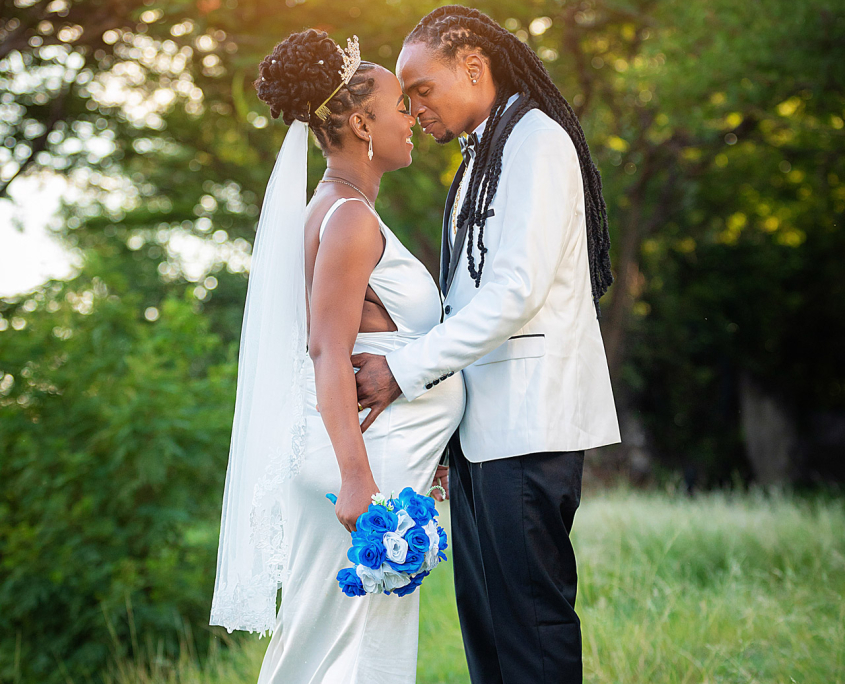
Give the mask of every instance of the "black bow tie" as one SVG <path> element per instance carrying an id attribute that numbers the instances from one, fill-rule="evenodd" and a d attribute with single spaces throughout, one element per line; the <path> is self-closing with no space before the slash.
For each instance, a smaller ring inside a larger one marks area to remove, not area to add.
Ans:
<path id="1" fill-rule="evenodd" d="M 479 143 L 478 136 L 474 132 L 464 136 L 458 137 L 461 153 L 466 164 L 469 164 L 470 160 L 475 158 Z"/>

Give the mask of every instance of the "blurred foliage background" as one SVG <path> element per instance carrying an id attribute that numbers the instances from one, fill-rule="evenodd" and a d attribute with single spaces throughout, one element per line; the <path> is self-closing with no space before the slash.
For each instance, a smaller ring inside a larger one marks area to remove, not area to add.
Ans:
<path id="1" fill-rule="evenodd" d="M 234 394 L 238 340 L 251 246 L 262 194 L 286 127 L 270 119 L 251 87 L 260 59 L 290 32 L 317 26 L 340 41 L 355 32 L 366 58 L 393 68 L 404 36 L 436 2 L 399 0 L 2 0 L 0 37 L 0 201 L 10 201 L 18 178 L 59 173 L 79 192 L 63 203 L 59 238 L 83 256 L 76 276 L 0 302 L 0 681 L 92 681 L 110 659 L 147 644 L 164 658 L 174 654 L 193 624 L 199 648 L 208 642 L 207 622 Z M 595 482 L 621 477 L 648 482 L 683 479 L 689 489 L 754 484 L 818 488 L 845 481 L 845 289 L 840 266 L 845 249 L 845 6 L 834 0 L 706 0 L 492 0 L 474 3 L 534 47 L 581 119 L 603 179 L 611 225 L 616 282 L 604 299 L 602 323 L 626 443 L 590 458 Z M 384 179 L 378 209 L 386 221 L 434 273 L 442 203 L 459 158 L 456 144 L 440 147 L 417 130 L 415 164 Z M 312 145 L 309 176 L 313 188 L 325 164 Z"/>

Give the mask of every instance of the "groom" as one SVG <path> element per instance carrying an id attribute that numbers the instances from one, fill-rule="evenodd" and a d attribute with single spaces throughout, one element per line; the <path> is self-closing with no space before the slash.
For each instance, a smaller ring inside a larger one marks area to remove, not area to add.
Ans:
<path id="1" fill-rule="evenodd" d="M 580 622 L 575 610 L 576 563 L 569 535 L 580 497 L 584 450 L 620 441 L 605 353 L 597 319 L 597 301 L 611 283 L 606 213 L 599 178 L 576 117 L 533 51 L 484 14 L 466 7 L 447 6 L 429 13 L 406 38 L 396 71 L 424 131 L 443 144 L 466 132 L 460 144 L 464 158 L 449 192 L 444 215 L 440 286 L 444 297 L 444 321 L 422 337 L 385 356 L 354 355 L 360 404 L 373 409 L 362 426 L 365 430 L 398 395 L 412 401 L 454 373 L 463 371 L 467 394 L 466 415 L 449 444 L 455 581 L 461 627 L 473 684 L 568 684 L 582 681 Z"/>

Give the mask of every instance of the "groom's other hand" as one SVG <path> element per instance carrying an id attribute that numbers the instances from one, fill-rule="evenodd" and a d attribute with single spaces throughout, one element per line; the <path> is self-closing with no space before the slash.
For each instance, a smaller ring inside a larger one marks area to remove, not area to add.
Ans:
<path id="1" fill-rule="evenodd" d="M 383 410 L 403 393 L 398 385 L 384 357 L 367 353 L 353 354 L 351 360 L 353 367 L 358 368 L 356 379 L 358 402 L 362 409 L 369 408 L 370 412 L 360 426 L 364 433 Z"/>

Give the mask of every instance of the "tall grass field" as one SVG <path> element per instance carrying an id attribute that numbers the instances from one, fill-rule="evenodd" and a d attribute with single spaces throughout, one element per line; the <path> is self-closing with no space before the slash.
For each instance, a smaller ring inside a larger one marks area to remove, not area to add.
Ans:
<path id="1" fill-rule="evenodd" d="M 841 500 L 799 500 L 783 496 L 709 494 L 691 498 L 656 493 L 612 492 L 586 494 L 575 520 L 573 539 L 579 564 L 579 594 L 577 608 L 582 620 L 585 682 L 599 684 L 750 684 L 754 683 L 845 684 L 845 503 Z M 118 663 L 109 678 L 116 684 L 255 684 L 267 641 L 251 637 L 238 642 L 233 648 L 215 650 L 200 664 L 187 643 L 180 664 L 163 664 L 150 657 Z M 422 586 L 418 680 L 419 684 L 462 684 L 469 683 L 456 612 L 450 564 L 443 564 Z"/>

